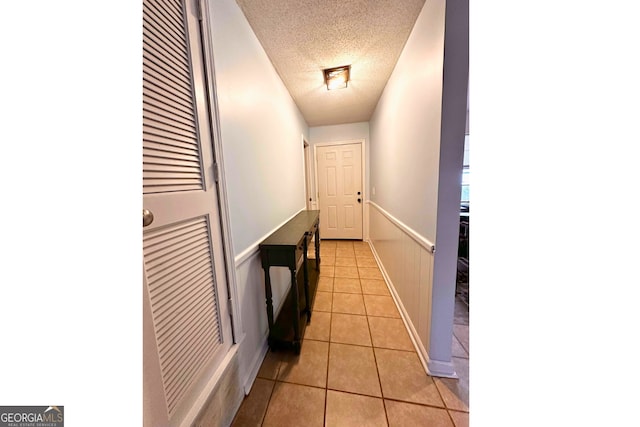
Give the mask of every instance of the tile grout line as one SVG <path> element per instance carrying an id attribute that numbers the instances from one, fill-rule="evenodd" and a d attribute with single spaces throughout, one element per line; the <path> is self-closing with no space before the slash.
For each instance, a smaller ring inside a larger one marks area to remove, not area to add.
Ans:
<path id="1" fill-rule="evenodd" d="M 367 314 L 367 325 L 371 342 L 372 347 L 372 352 L 374 357 L 374 361 L 376 369 L 376 373 L 378 378 L 378 382 L 380 387 L 381 397 L 386 421 L 388 427 L 389 424 L 389 418 L 385 402 L 385 398 L 382 386 L 381 381 L 378 364 L 377 363 L 377 359 L 371 331 L 369 320 L 369 317 L 365 303 L 365 311 Z M 363 302 L 364 304 L 364 297 Z"/>
<path id="2" fill-rule="evenodd" d="M 268 411 L 270 403 L 272 398 L 278 381 L 277 382 L 277 377 L 276 375 L 276 380 L 274 380 L 274 384 L 273 386 L 267 402 L 267 405 L 265 409 L 264 413 L 261 418 L 260 425 L 261 426 L 263 425 L 266 418 L 266 415 Z"/>
<path id="3" fill-rule="evenodd" d="M 449 410 L 447 408 L 446 411 L 449 418 L 450 419 L 453 426 L 456 427 L 456 425 L 455 421 L 452 416 Z M 436 387 L 437 389 L 437 386 Z M 446 404 L 445 405 L 446 407 Z"/>
<path id="4" fill-rule="evenodd" d="M 349 343 L 344 343 L 332 342 L 332 324 L 334 311 L 333 302 L 335 293 L 355 295 L 354 293 L 345 292 L 335 292 L 335 276 L 327 276 L 332 278 L 331 299 L 331 308 L 329 312 L 329 332 L 326 377 L 325 388 L 316 386 L 278 380 L 279 373 L 282 367 L 282 361 L 278 362 L 276 377 L 267 405 L 267 409 L 263 415 L 261 425 L 263 425 L 276 386 L 278 382 L 322 389 L 325 391 L 324 414 L 324 424 L 326 425 L 327 419 L 328 397 L 328 391 L 333 391 L 358 396 L 374 398 L 382 398 L 383 408 L 385 412 L 385 418 L 388 426 L 389 420 L 385 400 L 395 401 L 401 403 L 446 410 L 452 425 L 456 425 L 450 412 L 456 412 L 469 415 L 470 411 L 466 411 L 457 409 L 449 409 L 444 400 L 441 392 L 437 386 L 434 377 L 429 376 L 432 380 L 444 406 L 439 406 L 396 399 L 397 398 L 386 398 L 382 390 L 381 379 L 375 351 L 376 348 L 397 351 L 401 351 L 407 353 L 417 353 L 414 351 L 382 347 L 375 347 L 373 341 L 369 317 L 392 319 L 396 318 L 384 316 L 373 316 L 368 314 L 367 308 L 364 304 L 364 293 L 362 290 L 361 278 L 358 276 L 361 292 L 355 294 L 361 296 L 363 302 L 365 314 L 367 318 L 367 325 L 371 346 Z M 376 367 L 376 372 L 381 393 L 380 397 L 371 395 L 329 388 L 328 384 L 330 363 L 330 355 L 332 344 L 350 345 L 357 347 L 371 348 L 374 356 L 374 363 Z M 335 314 L 339 314 L 355 316 L 363 316 L 362 314 L 352 313 L 341 313 L 335 312 Z M 322 342 L 322 340 L 314 339 L 308 340 Z M 462 357 L 457 357 L 460 359 L 469 359 Z M 464 350 L 464 346 L 460 343 Z"/>
<path id="5" fill-rule="evenodd" d="M 330 361 L 331 345 L 331 333 L 333 316 L 333 312 L 331 310 L 329 321 L 329 337 L 327 359 L 326 375 L 325 386 L 325 401 L 323 419 L 323 425 L 327 425 L 327 417 L 328 395 L 329 365 Z M 332 288 L 332 294 L 331 299 L 332 303 L 331 308 L 333 311 L 333 285 Z M 333 284 L 335 285 L 335 279 Z"/>
<path id="6" fill-rule="evenodd" d="M 328 390 L 344 393 L 367 397 L 379 398 L 397 402 L 440 409 L 444 409 L 448 411 L 452 411 L 470 414 L 470 411 L 466 411 L 461 409 L 449 408 L 443 398 L 442 400 L 443 404 L 442 406 L 431 404 L 417 402 L 390 397 L 380 396 L 382 397 L 345 390 L 336 389 L 328 387 L 328 371 L 329 365 L 327 362 L 327 385 L 323 387 L 284 380 L 273 380 L 276 382 L 296 385 L 306 387 L 310 387 L 318 389 Z M 373 347 L 354 344 L 327 342 L 329 345 L 329 354 L 330 350 L 331 344 L 336 344 L 349 346 L 353 346 L 372 349 L 374 355 L 374 359 L 376 363 L 376 369 L 380 386 L 381 384 L 377 362 L 377 358 L 375 356 L 375 349 L 379 349 L 397 351 L 401 351 L 407 353 L 415 353 L 415 351 L 411 351 L 391 349 L 380 347 Z M 310 341 L 323 342 L 319 340 L 309 339 Z M 441 397 L 442 398 L 442 396 L 436 385 L 436 389 Z M 429 376 L 433 380 L 434 377 Z"/>
<path id="7" fill-rule="evenodd" d="M 326 390 L 326 387 L 322 387 L 315 385 L 311 385 L 298 382 L 294 382 L 285 380 L 277 380 L 276 382 L 284 384 L 294 385 L 302 387 L 307 387 L 322 390 Z"/>
<path id="8" fill-rule="evenodd" d="M 469 349 L 466 348 L 460 339 L 459 339 L 455 333 L 455 331 L 453 331 L 452 334 L 456 339 L 464 350 L 469 354 Z M 460 325 L 462 326 L 466 326 L 468 329 L 469 325 Z"/>
<path id="9" fill-rule="evenodd" d="M 435 378 L 430 375 L 429 376 L 432 380 L 434 384 L 434 386 L 440 398 L 443 403 L 444 407 L 447 411 L 447 414 L 455 427 L 455 423 L 449 412 L 449 408 L 438 386 L 436 381 L 437 377 Z"/>
<path id="10" fill-rule="evenodd" d="M 264 424 L 271 400 L 275 391 L 275 390 L 278 380 L 279 373 L 281 366 L 282 360 L 281 362 L 280 357 L 278 357 L 278 363 L 273 386 L 270 394 L 267 403 L 264 413 L 261 418 L 260 427 Z M 268 347 L 267 352 L 269 352 L 272 350 Z M 268 354 L 264 357 L 267 358 Z M 263 362 L 264 364 L 264 359 Z"/>
<path id="11" fill-rule="evenodd" d="M 453 339 L 455 339 L 466 354 L 466 357 L 458 356 L 454 356 L 452 353 L 452 357 L 457 357 L 467 359 L 469 359 L 469 353 L 465 347 L 464 347 L 460 341 L 456 336 L 456 335 L 452 333 Z"/>
<path id="12" fill-rule="evenodd" d="M 433 382 L 437 392 L 443 404 L 445 410 L 453 426 L 457 426 L 455 422 L 440 391 L 437 386 L 435 379 L 429 375 Z M 383 394 L 383 405 L 385 409 L 385 415 L 387 418 L 387 425 L 389 425 L 388 414 L 386 406 L 385 398 L 382 389 L 381 381 L 376 358 L 375 349 L 376 348 L 373 344 L 373 339 L 371 335 L 372 348 L 374 353 L 374 358 L 376 361 L 376 368 L 378 372 L 378 377 L 380 384 L 381 390 L 381 394 Z M 367 320 L 369 328 L 370 336 L 371 334 L 369 320 L 369 316 L 367 313 Z M 465 349 L 464 350 L 468 353 L 467 349 L 466 349 L 459 340 L 461 346 Z M 411 353 L 417 354 L 415 348 Z M 385 317 L 383 316 L 373 316 L 376 317 Z M 367 310 L 365 304 L 365 312 Z M 430 405 L 422 405 L 425 406 L 432 406 Z M 458 338 L 453 334 L 456 339 Z M 403 350 L 397 350 L 400 351 L 405 351 Z M 397 400 L 395 399 L 389 399 L 392 400 Z M 406 402 L 409 403 L 414 403 L 412 402 Z M 440 408 L 435 406 L 433 407 Z M 371 245 L 369 242 L 369 246 Z M 377 268 L 379 269 L 379 265 Z"/>
<path id="13" fill-rule="evenodd" d="M 445 406 L 439 406 L 431 404 L 415 402 L 414 401 L 402 400 L 395 398 L 389 398 L 387 397 L 383 399 L 399 403 L 414 405 L 431 408 L 445 410 L 445 411 L 449 411 L 450 409 Z M 451 410 L 458 412 L 469 413 L 460 410 L 452 409 Z"/>
<path id="14" fill-rule="evenodd" d="M 456 412 L 464 414 L 468 414 L 467 415 L 469 418 L 470 414 L 471 413 L 462 411 L 449 409 L 447 408 L 446 410 L 448 415 L 452 422 L 453 427 L 457 427 L 457 425 L 455 421 L 452 416 L 452 412 Z"/>
<path id="15" fill-rule="evenodd" d="M 381 383 L 375 352 L 373 345 L 373 341 L 370 328 L 367 311 L 366 305 L 364 302 L 364 294 L 362 290 L 362 287 L 360 274 L 359 267 L 356 266 L 356 270 L 358 271 L 358 280 L 361 292 L 356 295 L 360 295 L 363 305 L 365 312 L 364 316 L 366 317 L 367 324 L 367 328 L 371 345 L 372 346 L 360 346 L 356 344 L 350 344 L 357 346 L 371 349 L 374 359 L 374 364 L 376 369 L 376 373 L 381 394 L 380 399 L 382 400 L 383 408 L 385 415 L 385 420 L 388 427 L 389 423 L 386 407 L 384 401 L 384 396 Z M 349 393 L 351 394 L 363 396 L 374 397 L 357 393 Z M 327 375 L 327 390 L 328 388 L 328 373 Z M 358 315 L 351 313 L 343 313 L 345 314 Z M 334 279 L 334 292 L 335 290 L 335 277 Z M 332 315 L 333 313 L 333 305 L 332 307 Z M 326 419 L 326 413 L 325 415 L 325 421 Z M 331 340 L 331 335 L 330 337 L 330 342 Z M 329 345 L 331 348 L 331 343 Z"/>

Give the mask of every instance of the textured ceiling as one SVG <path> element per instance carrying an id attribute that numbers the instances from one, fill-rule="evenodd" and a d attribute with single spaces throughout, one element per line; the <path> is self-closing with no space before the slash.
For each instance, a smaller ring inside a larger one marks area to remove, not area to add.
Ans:
<path id="1" fill-rule="evenodd" d="M 368 121 L 403 48 L 425 0 L 236 0 L 285 85 L 310 126 L 315 126 Z M 351 64 L 351 78 L 346 89 L 327 91 L 323 78 L 322 69 Z"/>

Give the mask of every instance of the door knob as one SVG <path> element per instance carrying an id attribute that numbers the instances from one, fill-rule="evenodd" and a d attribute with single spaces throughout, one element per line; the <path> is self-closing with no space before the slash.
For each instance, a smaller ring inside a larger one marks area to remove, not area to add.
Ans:
<path id="1" fill-rule="evenodd" d="M 358 203 L 361 203 L 361 199 L 359 198 L 357 199 Z"/>
<path id="2" fill-rule="evenodd" d="M 146 209 L 143 209 L 143 227 L 145 227 L 149 225 L 153 222 L 154 218 L 153 214 L 150 210 Z"/>

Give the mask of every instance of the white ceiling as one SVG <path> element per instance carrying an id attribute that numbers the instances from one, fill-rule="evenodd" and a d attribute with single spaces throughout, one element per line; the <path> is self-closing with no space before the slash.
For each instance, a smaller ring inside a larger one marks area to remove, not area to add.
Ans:
<path id="1" fill-rule="evenodd" d="M 368 121 L 403 48 L 425 0 L 237 0 L 253 30 L 307 122 L 309 126 L 317 126 Z M 327 91 L 324 81 L 322 69 L 351 64 L 351 78 L 346 89 Z"/>

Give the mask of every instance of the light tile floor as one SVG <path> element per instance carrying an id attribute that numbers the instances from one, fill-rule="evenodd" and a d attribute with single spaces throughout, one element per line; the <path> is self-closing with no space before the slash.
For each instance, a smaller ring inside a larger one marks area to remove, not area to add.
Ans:
<path id="1" fill-rule="evenodd" d="M 453 362 L 460 379 L 435 378 L 426 374 L 368 244 L 360 241 L 322 241 L 321 245 L 321 274 L 313 310 L 312 322 L 307 326 L 300 356 L 284 351 L 267 353 L 250 393 L 243 402 L 233 422 L 233 426 L 394 426 L 465 427 L 469 425 L 469 323 L 468 306 L 456 299 L 452 348 Z"/>

